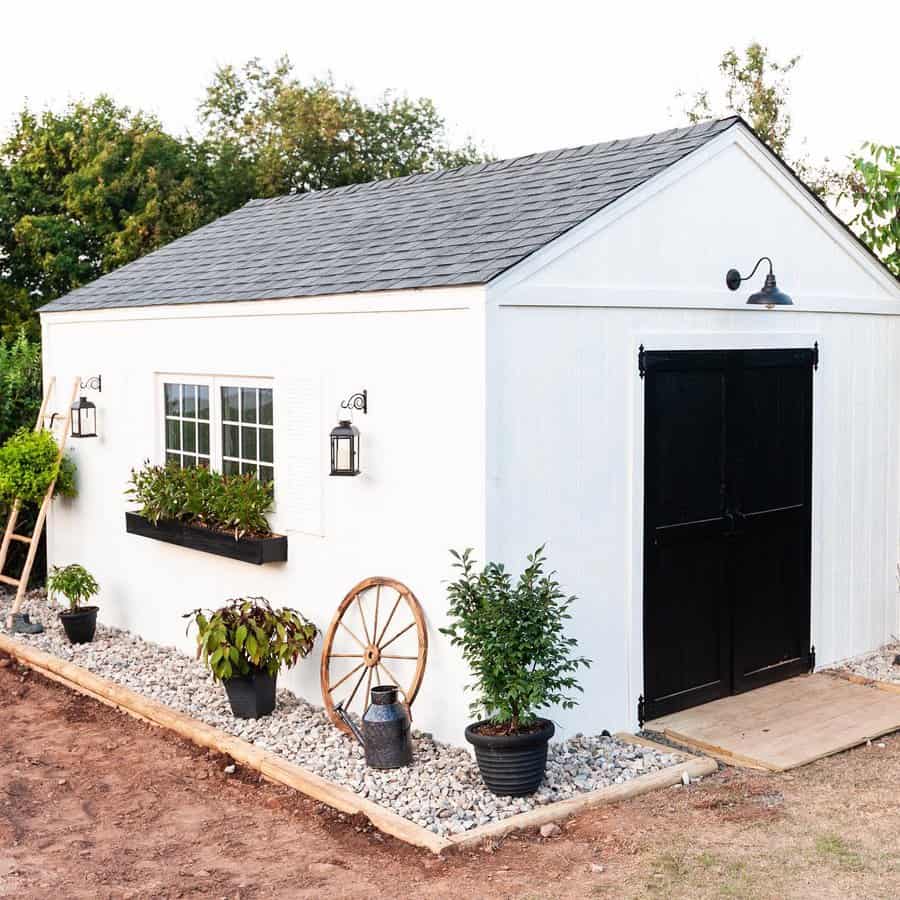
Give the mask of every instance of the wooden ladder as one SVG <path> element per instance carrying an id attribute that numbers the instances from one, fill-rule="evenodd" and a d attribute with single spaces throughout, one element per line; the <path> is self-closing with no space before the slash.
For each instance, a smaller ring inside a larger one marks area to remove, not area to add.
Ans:
<path id="1" fill-rule="evenodd" d="M 56 483 L 55 477 L 47 489 L 41 504 L 31 536 L 19 534 L 15 531 L 22 505 L 19 499 L 15 499 L 9 514 L 0 547 L 0 584 L 17 587 L 13 605 L 6 622 L 7 628 L 11 628 L 14 614 L 18 612 L 22 604 L 33 566 L 39 542 L 53 495 Z M 71 406 L 75 402 L 80 383 L 80 377 L 75 379 L 71 398 L 64 415 L 60 413 L 47 414 L 47 407 L 55 386 L 55 376 L 49 382 L 43 397 L 35 426 L 34 431 L 48 430 L 52 435 L 54 421 L 57 417 L 62 419 L 64 423 L 58 446 L 57 465 L 61 461 L 71 426 Z M 14 578 L 3 574 L 12 541 L 28 545 L 28 550 L 24 566 L 18 578 Z M 46 418 L 50 419 L 49 428 L 45 428 Z"/>

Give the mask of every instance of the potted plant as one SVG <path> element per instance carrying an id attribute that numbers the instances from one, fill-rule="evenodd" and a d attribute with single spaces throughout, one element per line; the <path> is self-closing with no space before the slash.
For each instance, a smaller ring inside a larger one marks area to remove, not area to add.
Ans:
<path id="1" fill-rule="evenodd" d="M 197 627 L 197 652 L 216 680 L 223 683 L 234 715 L 239 718 L 256 718 L 270 714 L 275 707 L 277 674 L 282 667 L 291 667 L 310 652 L 318 632 L 316 626 L 295 610 L 288 608 L 274 609 L 264 597 L 230 599 L 225 606 L 208 613 L 198 609 L 184 615 Z"/>
<path id="2" fill-rule="evenodd" d="M 68 609 L 59 612 L 59 617 L 69 641 L 74 644 L 87 643 L 91 642 L 95 636 L 98 606 L 83 606 L 81 605 L 99 592 L 99 586 L 91 574 L 81 564 L 71 564 L 64 567 L 52 567 L 47 578 L 47 588 L 51 595 L 62 594 L 68 602 Z"/>
<path id="3" fill-rule="evenodd" d="M 536 713 L 555 704 L 567 709 L 577 705 L 570 692 L 581 689 L 575 677 L 576 669 L 589 666 L 589 659 L 572 655 L 578 641 L 564 634 L 569 609 L 576 598 L 564 596 L 554 572 L 544 573 L 545 559 L 543 546 L 527 557 L 528 565 L 515 583 L 502 564 L 489 563 L 478 573 L 471 549 L 453 555 L 462 574 L 448 588 L 450 626 L 440 629 L 462 653 L 475 679 L 470 687 L 478 693 L 469 710 L 485 717 L 468 726 L 464 736 L 473 745 L 481 774 L 487 788 L 497 795 L 523 796 L 534 792 L 542 781 L 546 767 L 548 743 L 556 730 L 552 722 Z"/>

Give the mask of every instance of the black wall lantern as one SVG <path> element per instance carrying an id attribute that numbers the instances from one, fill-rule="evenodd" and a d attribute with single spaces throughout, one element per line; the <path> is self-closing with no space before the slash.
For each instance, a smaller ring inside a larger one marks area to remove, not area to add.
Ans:
<path id="1" fill-rule="evenodd" d="M 353 425 L 349 414 L 339 413 L 339 424 L 330 433 L 331 447 L 331 476 L 355 476 L 360 474 L 360 445 L 359 430 Z M 359 410 L 367 415 L 367 390 L 352 395 L 340 404 L 342 410 Z"/>
<path id="2" fill-rule="evenodd" d="M 96 423 L 96 406 L 83 395 L 71 406 L 71 437 L 76 438 L 97 438 Z M 81 390 L 91 389 L 100 392 L 102 388 L 102 376 L 98 375 L 81 382 Z"/>
<path id="3" fill-rule="evenodd" d="M 735 269 L 729 269 L 726 275 L 726 286 L 733 291 L 737 290 L 743 281 L 753 277 L 762 262 L 768 262 L 769 272 L 766 276 L 762 289 L 748 297 L 747 305 L 759 305 L 768 307 L 793 305 L 793 301 L 789 296 L 778 289 L 771 259 L 764 256 L 759 259 L 751 272 L 748 276 L 743 276 Z"/>

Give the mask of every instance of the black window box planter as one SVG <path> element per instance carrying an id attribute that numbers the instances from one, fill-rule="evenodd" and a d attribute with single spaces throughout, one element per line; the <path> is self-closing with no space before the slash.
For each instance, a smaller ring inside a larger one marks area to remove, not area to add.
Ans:
<path id="1" fill-rule="evenodd" d="M 243 537 L 236 540 L 232 535 L 170 520 L 162 520 L 156 525 L 136 513 L 126 512 L 126 532 L 192 549 L 258 565 L 271 562 L 282 562 L 287 560 L 287 536 L 281 535 L 258 538 Z"/>

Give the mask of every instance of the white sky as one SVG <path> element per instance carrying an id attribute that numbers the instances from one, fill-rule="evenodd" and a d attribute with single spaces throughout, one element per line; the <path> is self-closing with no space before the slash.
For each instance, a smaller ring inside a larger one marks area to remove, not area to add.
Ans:
<path id="1" fill-rule="evenodd" d="M 434 99 L 457 137 L 469 134 L 496 156 L 510 156 L 661 130 L 684 122 L 674 92 L 718 85 L 717 62 L 725 48 L 761 40 L 779 60 L 801 53 L 802 60 L 793 77 L 792 107 L 796 137 L 805 136 L 811 157 L 841 160 L 865 139 L 900 142 L 900 103 L 897 96 L 896 65 L 900 3 L 877 0 L 863 4 L 796 3 L 789 0 L 646 2 L 467 2 L 306 2 L 163 0 L 143 4 L 98 0 L 4 2 L 0 11 L 0 134 L 27 100 L 34 108 L 62 106 L 69 98 L 108 92 L 120 102 L 156 113 L 171 131 L 195 128 L 195 108 L 216 66 L 259 56 L 268 62 L 286 51 L 303 79 L 331 71 L 339 84 L 350 84 L 369 100 L 387 89 Z"/>

